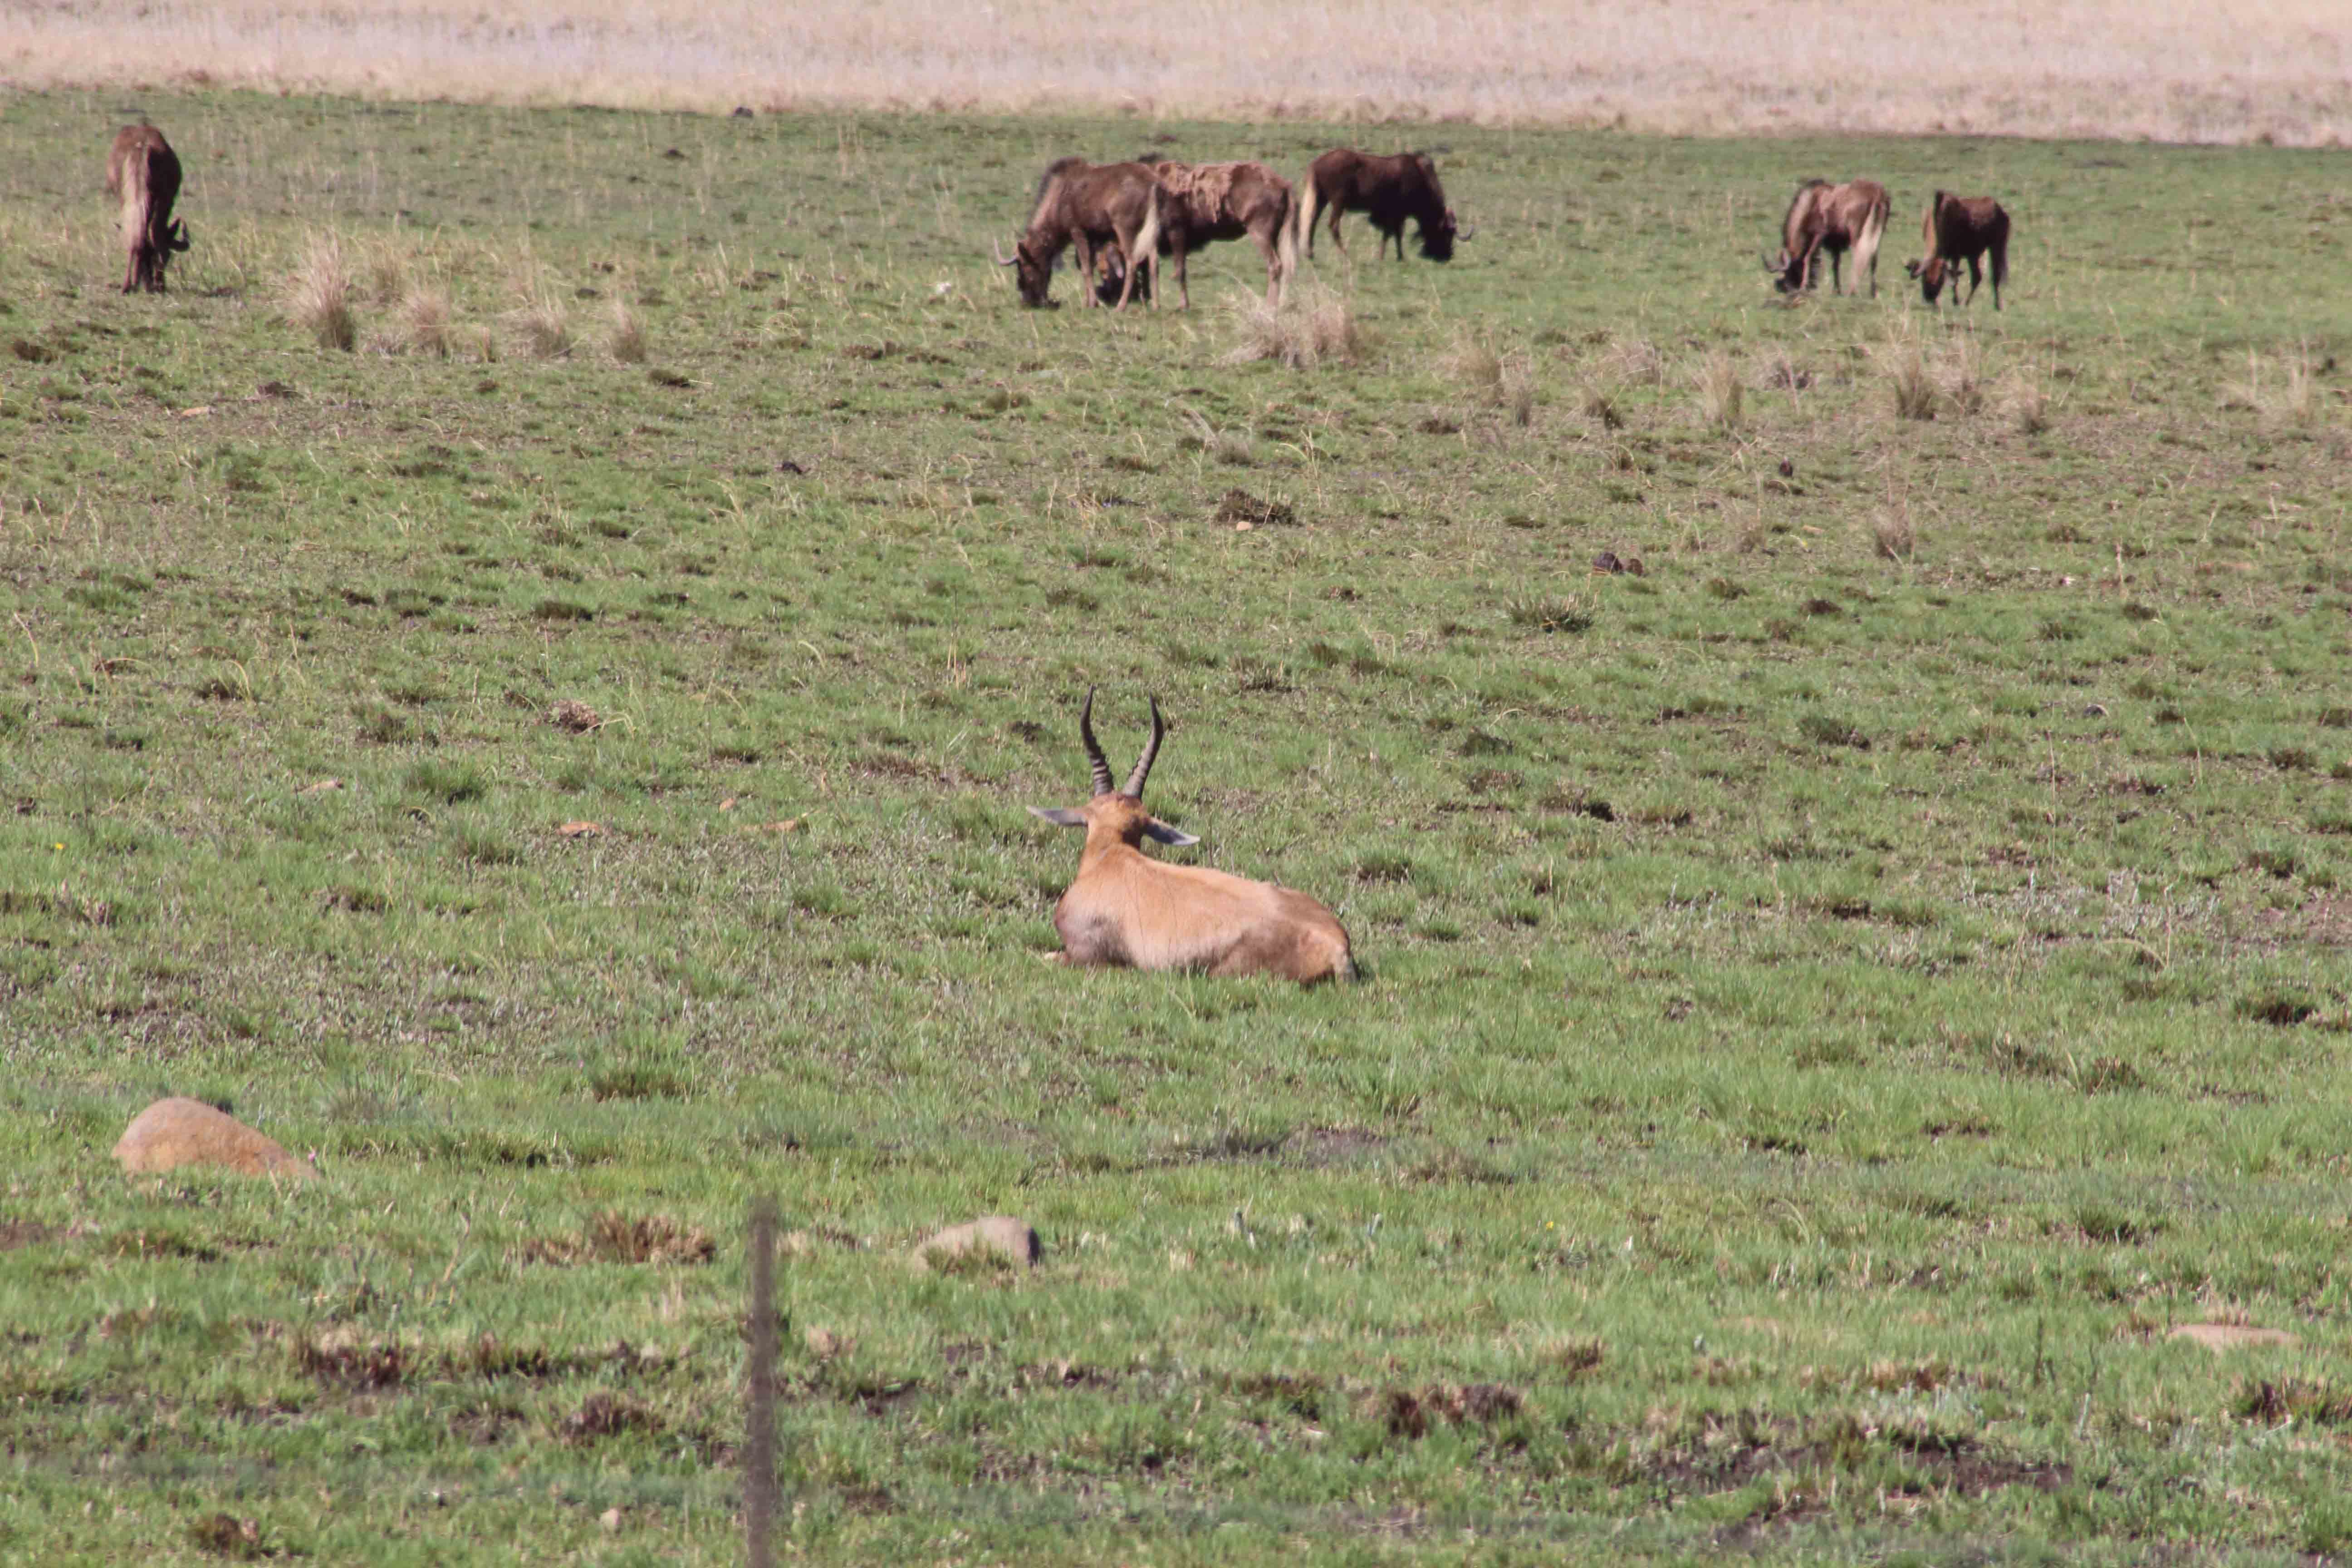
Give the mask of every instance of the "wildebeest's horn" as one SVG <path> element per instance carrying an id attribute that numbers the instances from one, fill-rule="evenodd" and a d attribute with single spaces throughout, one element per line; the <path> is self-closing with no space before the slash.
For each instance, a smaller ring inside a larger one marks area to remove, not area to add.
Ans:
<path id="1" fill-rule="evenodd" d="M 992 248 L 993 258 L 998 266 L 1012 266 L 1016 264 L 1016 258 L 1008 258 L 1002 255 L 1001 240 L 992 235 Z"/>
<path id="2" fill-rule="evenodd" d="M 1113 783 L 1110 767 L 1091 728 L 1090 718 L 1095 689 L 1090 688 L 1082 709 L 1080 723 L 1081 739 L 1089 760 L 1095 795 L 1112 794 Z"/>
<path id="3" fill-rule="evenodd" d="M 1783 269 L 1784 262 L 1776 262 L 1768 256 L 1759 253 L 1764 269 L 1769 272 L 1776 272 Z"/>
<path id="4" fill-rule="evenodd" d="M 1125 793 L 1130 796 L 1139 799 L 1164 735 L 1164 725 L 1154 697 L 1150 700 L 1152 731 L 1151 737 L 1129 777 Z"/>

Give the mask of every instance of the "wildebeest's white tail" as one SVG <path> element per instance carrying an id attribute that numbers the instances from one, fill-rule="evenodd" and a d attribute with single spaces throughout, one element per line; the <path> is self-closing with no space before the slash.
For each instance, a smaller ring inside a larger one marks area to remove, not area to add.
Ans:
<path id="1" fill-rule="evenodd" d="M 1297 190 L 1294 200 L 1295 216 L 1294 235 L 1291 241 L 1293 260 L 1301 253 L 1311 258 L 1313 245 L 1313 228 L 1320 201 L 1316 171 L 1311 167 Z"/>
<path id="2" fill-rule="evenodd" d="M 1853 240 L 1853 259 L 1858 279 L 1867 277 L 1871 296 L 1875 297 L 1875 260 L 1891 213 L 1891 200 L 1882 188 L 1873 201 Z"/>
<path id="3" fill-rule="evenodd" d="M 151 149 L 142 143 L 130 150 L 118 174 L 121 197 L 121 239 L 125 249 L 135 261 L 147 249 L 152 219 L 150 173 Z"/>
<path id="4" fill-rule="evenodd" d="M 1297 214 L 1304 209 L 1305 198 L 1301 193 L 1294 191 L 1288 194 L 1290 208 L 1277 227 L 1276 252 L 1279 278 L 1276 303 L 1281 304 L 1298 265 L 1299 250 L 1297 226 Z"/>
<path id="5" fill-rule="evenodd" d="M 1157 310 L 1160 304 L 1160 271 L 1159 255 L 1163 204 L 1168 198 L 1164 188 L 1156 178 L 1150 182 L 1150 191 L 1143 223 L 1138 232 L 1129 259 L 1130 275 L 1139 267 L 1149 268 L 1144 276 L 1150 289 L 1151 309 Z"/>

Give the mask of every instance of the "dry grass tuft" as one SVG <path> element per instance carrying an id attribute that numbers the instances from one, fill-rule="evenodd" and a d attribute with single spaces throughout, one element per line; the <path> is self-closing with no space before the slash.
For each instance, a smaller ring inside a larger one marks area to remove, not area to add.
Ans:
<path id="1" fill-rule="evenodd" d="M 1326 363 L 1354 363 L 1360 355 L 1364 342 L 1352 309 L 1343 296 L 1318 285 L 1293 289 L 1291 299 L 1279 308 L 1269 306 L 1258 296 L 1236 296 L 1233 309 L 1240 329 L 1240 340 L 1227 357 L 1229 363 L 1242 363 L 1271 359 L 1295 369 L 1313 370 Z"/>
<path id="2" fill-rule="evenodd" d="M 1874 553 L 1881 558 L 1906 564 L 1914 559 L 1916 544 L 1916 534 L 1907 502 L 1896 501 L 1890 509 L 1875 515 L 1873 527 Z"/>
<path id="3" fill-rule="evenodd" d="M 1938 357 L 1936 368 L 1937 389 L 1943 399 L 1958 413 L 1969 416 L 1981 411 L 1986 401 L 1978 352 L 1972 338 L 1966 335 L 1956 335 Z"/>
<path id="4" fill-rule="evenodd" d="M 642 322 L 625 300 L 616 298 L 613 304 L 608 342 L 610 353 L 615 361 L 625 363 L 641 363 L 646 360 L 647 350 Z"/>
<path id="5" fill-rule="evenodd" d="M 2046 398 L 2037 378 L 2029 371 L 2020 370 L 2011 374 L 2004 401 L 2009 421 L 2017 433 L 2029 436 L 2040 434 L 2048 427 L 2049 420 Z"/>
<path id="6" fill-rule="evenodd" d="M 1610 379 L 1632 384 L 1659 385 L 1664 379 L 1664 359 L 1659 350 L 1646 339 L 1636 338 L 1613 342 L 1601 356 L 1601 365 Z"/>
<path id="7" fill-rule="evenodd" d="M 1879 359 L 1888 379 L 1897 417 L 1907 420 L 1926 421 L 1935 419 L 1938 393 L 1916 331 L 1897 330 L 1880 351 Z"/>
<path id="8" fill-rule="evenodd" d="M 523 345 L 533 356 L 544 359 L 562 357 L 569 353 L 572 345 L 567 311 L 560 301 L 543 295 L 513 311 L 513 320 Z"/>
<path id="9" fill-rule="evenodd" d="M 1524 363 L 1514 363 L 1507 366 L 1499 389 L 1500 401 L 1514 425 L 1524 428 L 1531 426 L 1536 400 L 1536 389 L 1531 367 Z"/>
<path id="10" fill-rule="evenodd" d="M 2272 406 L 2271 413 L 2280 423 L 2296 428 L 2308 428 L 2318 422 L 2319 409 L 2318 393 L 2306 344 L 2299 344 L 2295 354 L 2285 361 L 2278 397 Z"/>
<path id="11" fill-rule="evenodd" d="M 1709 354 L 1698 370 L 1697 385 L 1701 410 L 1708 425 L 1727 432 L 1736 428 L 1741 421 L 1744 387 L 1728 353 L 1718 350 Z"/>
<path id="12" fill-rule="evenodd" d="M 302 268 L 289 283 L 286 307 L 294 321 L 312 335 L 320 346 L 349 353 L 355 345 L 358 323 L 351 306 L 352 280 L 340 239 L 331 235 L 314 240 Z"/>
<path id="13" fill-rule="evenodd" d="M 1622 426 L 1625 421 L 1608 386 L 1597 382 L 1587 385 L 1581 395 L 1580 410 L 1584 416 L 1596 422 L 1605 430 L 1614 430 Z"/>
<path id="14" fill-rule="evenodd" d="M 1465 335 L 1445 353 L 1441 363 L 1445 374 L 1483 401 L 1500 402 L 1505 366 L 1500 356 L 1487 342 Z"/>
<path id="15" fill-rule="evenodd" d="M 447 292 L 436 287 L 425 285 L 414 288 L 405 300 L 405 314 L 409 345 L 417 353 L 446 358 L 451 351 L 451 309 Z"/>
<path id="16" fill-rule="evenodd" d="M 409 258 L 387 243 L 368 247 L 363 265 L 366 298 L 375 306 L 391 307 L 408 294 L 410 282 Z"/>

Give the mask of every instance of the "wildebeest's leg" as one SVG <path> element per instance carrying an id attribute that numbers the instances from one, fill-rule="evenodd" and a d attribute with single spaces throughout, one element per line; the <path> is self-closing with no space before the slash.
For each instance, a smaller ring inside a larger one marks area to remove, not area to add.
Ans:
<path id="1" fill-rule="evenodd" d="M 1180 309 L 1189 310 L 1189 290 L 1186 274 L 1186 237 L 1179 233 L 1171 247 L 1176 268 L 1180 295 Z"/>
<path id="2" fill-rule="evenodd" d="M 1099 303 L 1095 292 L 1097 280 L 1096 252 L 1090 237 L 1083 228 L 1073 228 L 1071 237 L 1074 253 L 1074 265 L 1079 279 L 1081 308 L 1093 308 Z"/>
<path id="3" fill-rule="evenodd" d="M 1343 258 L 1347 258 L 1347 251 L 1341 233 L 1341 220 L 1344 215 L 1344 208 L 1335 201 L 1331 206 L 1328 227 L 1332 241 Z"/>
<path id="4" fill-rule="evenodd" d="M 1280 300 L 1281 270 L 1276 241 L 1271 234 L 1254 228 L 1250 234 L 1261 251 L 1267 271 L 1266 304 L 1270 307 L 1278 307 Z"/>
<path id="5" fill-rule="evenodd" d="M 2000 308 L 2000 299 L 2001 287 L 2005 281 L 2007 272 L 2006 255 L 2006 229 L 1996 236 L 1990 247 L 1990 269 L 1993 302 L 1997 312 Z"/>
<path id="6" fill-rule="evenodd" d="M 1964 303 L 1972 302 L 1973 297 L 1978 290 L 1981 281 L 1980 258 L 1979 255 L 1971 253 L 1967 258 L 1970 276 L 1970 285 L 1968 299 Z"/>

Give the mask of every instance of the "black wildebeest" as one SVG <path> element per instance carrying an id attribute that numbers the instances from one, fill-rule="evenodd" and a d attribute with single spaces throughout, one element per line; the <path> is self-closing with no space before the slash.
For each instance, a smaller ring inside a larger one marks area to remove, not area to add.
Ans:
<path id="1" fill-rule="evenodd" d="M 1053 267 L 1063 250 L 1075 246 L 1083 302 L 1092 306 L 1096 246 L 1116 244 L 1126 256 L 1141 258 L 1155 271 L 1164 195 L 1152 170 L 1138 163 L 1095 166 L 1074 156 L 1057 161 L 1041 177 L 1032 219 L 1012 258 L 997 254 L 998 264 L 1015 268 L 1016 286 L 1024 304 L 1037 308 L 1047 304 Z M 1123 309 L 1134 287 L 1131 269 L 1116 304 Z"/>
<path id="2" fill-rule="evenodd" d="M 1857 180 L 1836 185 L 1817 179 L 1805 181 L 1797 191 L 1783 220 L 1783 249 L 1778 261 L 1766 258 L 1765 269 L 1777 274 L 1775 289 L 1787 294 L 1811 288 L 1817 254 L 1826 251 L 1832 261 L 1833 292 L 1843 291 L 1840 259 L 1849 248 L 1853 251 L 1859 282 L 1866 274 L 1872 296 L 1875 295 L 1875 258 L 1892 208 L 1885 188 L 1874 181 Z"/>
<path id="3" fill-rule="evenodd" d="M 1983 278 L 1979 260 L 1989 252 L 1994 309 L 2000 310 L 2000 293 L 2007 276 L 2006 250 L 2011 230 L 2011 217 L 1993 197 L 1963 198 L 1935 191 L 1922 225 L 1926 253 L 1920 260 L 1906 263 L 1906 271 L 1920 281 L 1924 299 L 1934 305 L 1948 277 L 1953 279 L 1956 299 L 1959 297 L 1954 268 L 1964 259 L 1969 271 L 1969 289 L 1962 304 L 1971 300 Z"/>
<path id="4" fill-rule="evenodd" d="M 1293 217 L 1294 195 L 1289 183 L 1261 163 L 1247 162 L 1193 164 L 1161 159 L 1150 165 L 1165 194 L 1160 243 L 1161 251 L 1174 260 L 1181 306 L 1189 308 L 1185 256 L 1213 241 L 1251 237 L 1259 248 L 1267 272 L 1266 304 L 1278 305 L 1296 264 L 1297 253 Z"/>
<path id="5" fill-rule="evenodd" d="M 106 191 L 121 197 L 121 235 L 127 255 L 122 291 L 163 291 L 165 268 L 172 254 L 190 248 L 185 223 L 173 221 L 172 211 L 183 180 L 180 162 L 161 132 L 143 122 L 120 129 L 108 155 Z"/>
<path id="6" fill-rule="evenodd" d="M 1433 161 L 1427 153 L 1416 152 L 1387 155 L 1366 154 L 1352 149 L 1338 149 L 1320 155 L 1310 164 L 1297 204 L 1300 247 L 1311 258 L 1314 226 L 1319 214 L 1328 211 L 1328 225 L 1333 242 L 1346 255 L 1339 221 L 1346 212 L 1363 212 L 1381 237 L 1381 252 L 1393 240 L 1399 260 L 1404 257 L 1403 229 L 1408 219 L 1416 223 L 1423 255 L 1437 262 L 1450 261 L 1456 240 L 1468 240 L 1473 231 L 1460 229 L 1454 214 L 1448 205 Z"/>

